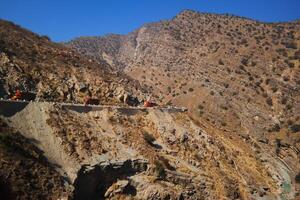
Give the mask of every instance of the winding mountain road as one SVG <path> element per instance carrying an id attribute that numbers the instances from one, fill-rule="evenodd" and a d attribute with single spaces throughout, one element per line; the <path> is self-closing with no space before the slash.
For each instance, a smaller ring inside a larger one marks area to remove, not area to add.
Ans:
<path id="1" fill-rule="evenodd" d="M 160 109 L 164 111 L 171 112 L 184 112 L 188 110 L 186 108 L 168 107 L 152 107 L 148 108 L 142 107 L 127 107 L 123 106 L 103 105 L 92 105 L 76 104 L 70 103 L 52 102 L 48 102 L 51 103 L 60 105 L 65 109 L 72 110 L 77 112 L 84 113 L 90 112 L 93 111 L 97 111 L 101 110 L 105 108 L 112 108 L 120 110 L 122 112 L 132 112 L 137 110 L 156 109 Z M 25 101 L 5 100 L 0 100 L 0 115 L 4 116 L 5 117 L 10 117 L 23 110 L 30 102 L 31 101 Z"/>

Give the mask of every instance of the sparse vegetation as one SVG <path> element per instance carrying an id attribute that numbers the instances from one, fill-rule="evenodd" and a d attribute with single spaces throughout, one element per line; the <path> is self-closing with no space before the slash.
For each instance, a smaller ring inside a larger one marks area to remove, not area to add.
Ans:
<path id="1" fill-rule="evenodd" d="M 249 65 L 248 64 L 248 59 L 244 58 L 242 58 L 241 63 L 245 66 Z"/>
<path id="2" fill-rule="evenodd" d="M 295 176 L 295 180 L 297 184 L 298 183 L 299 185 L 300 181 L 300 172 Z"/>
<path id="3" fill-rule="evenodd" d="M 205 108 L 200 104 L 199 103 L 198 108 L 199 110 L 203 110 Z"/>
<path id="4" fill-rule="evenodd" d="M 159 159 L 165 167 L 169 170 L 173 171 L 176 169 L 174 167 L 170 165 L 169 160 L 162 156 L 160 157 L 159 158 Z"/>
<path id="5" fill-rule="evenodd" d="M 169 85 L 167 88 L 168 93 L 171 93 L 171 87 Z"/>
<path id="6" fill-rule="evenodd" d="M 138 160 L 138 165 L 133 166 L 143 171 L 122 174 L 112 182 L 100 188 L 107 192 L 107 198 L 126 199 L 128 194 L 112 191 L 115 187 L 126 190 L 133 180 L 129 176 L 134 176 L 135 185 L 149 185 L 146 193 L 138 191 L 141 187 L 132 188 L 137 191 L 133 198 L 139 199 L 141 194 L 150 194 L 159 200 L 161 191 L 166 193 L 165 198 L 174 199 L 171 192 L 192 199 L 223 199 L 253 198 L 257 195 L 262 195 L 262 199 L 270 196 L 263 195 L 281 190 L 279 185 L 269 184 L 276 175 L 272 170 L 265 171 L 270 161 L 261 162 L 258 156 L 274 147 L 272 142 L 277 138 L 282 138 L 282 143 L 277 142 L 276 151 L 289 165 L 293 172 L 299 162 L 298 158 L 285 155 L 285 146 L 298 147 L 299 119 L 297 113 L 297 89 L 300 84 L 298 71 L 300 52 L 298 48 L 299 42 L 298 23 L 262 23 L 247 19 L 225 15 L 217 15 L 185 11 L 172 19 L 150 24 L 127 35 L 111 35 L 96 37 L 79 38 L 67 44 L 72 50 L 46 40 L 19 28 L 1 24 L 0 35 L 0 93 L 5 90 L 12 92 L 18 86 L 34 90 L 43 101 L 80 102 L 86 94 L 99 99 L 102 104 L 115 105 L 126 108 L 105 107 L 100 111 L 85 113 L 80 113 L 58 108 L 59 113 L 51 113 L 51 117 L 46 122 L 49 127 L 56 127 L 51 133 L 62 141 L 62 148 L 58 150 L 59 155 L 65 152 L 75 166 L 86 164 L 97 155 L 103 155 L 108 152 L 109 158 L 123 159 Z M 132 108 L 124 105 L 122 100 L 127 94 L 138 99 L 137 105 L 142 105 L 146 95 L 151 94 L 151 99 L 160 106 L 151 108 Z M 187 107 L 189 112 L 178 112 L 173 108 L 169 109 L 169 105 L 177 107 Z M 113 177 L 113 173 L 104 173 L 112 177 L 101 177 L 101 184 Z M 242 173 L 243 179 L 239 179 L 239 170 L 246 167 L 248 173 Z M 7 143 L 7 138 L 0 137 L 0 147 Z M 201 171 L 200 178 L 192 176 L 197 168 Z M 15 173 L 4 171 L 8 178 Z M 140 166 L 141 161 L 143 157 L 147 161 Z M 4 165 L 7 159 L 0 159 Z M 236 149 L 237 144 L 244 148 Z M 158 177 L 155 181 L 149 178 Z M 124 183 L 129 185 L 122 188 Z M 78 51 L 86 55 L 81 56 Z"/>
<path id="7" fill-rule="evenodd" d="M 290 104 L 287 104 L 286 107 L 287 110 L 290 110 L 294 107 Z"/>
<path id="8" fill-rule="evenodd" d="M 154 136 L 145 131 L 143 133 L 143 137 L 146 142 L 151 145 L 152 145 L 155 140 Z"/>
<path id="9" fill-rule="evenodd" d="M 43 35 L 39 37 L 42 37 L 40 38 L 47 40 L 47 41 L 51 41 L 50 37 L 46 35 Z"/>
<path id="10" fill-rule="evenodd" d="M 155 160 L 154 162 L 156 174 L 158 179 L 162 179 L 163 180 L 166 176 L 166 174 L 164 166 L 160 161 Z"/>
<path id="11" fill-rule="evenodd" d="M 271 132 L 279 132 L 281 128 L 279 124 L 277 122 L 276 124 L 272 124 L 274 125 L 268 130 Z"/>
<path id="12" fill-rule="evenodd" d="M 297 44 L 294 42 L 287 42 L 286 44 L 285 42 L 285 47 L 288 48 L 293 49 L 297 49 Z"/>
<path id="13" fill-rule="evenodd" d="M 267 97 L 266 102 L 269 106 L 273 106 L 273 102 L 271 97 Z"/>
<path id="14" fill-rule="evenodd" d="M 277 86 L 273 86 L 271 89 L 273 93 L 277 92 L 278 91 L 278 87 Z"/>
<path id="15" fill-rule="evenodd" d="M 293 125 L 289 125 L 291 126 L 289 127 L 292 133 L 295 133 L 300 131 L 300 124 L 291 124 Z"/>

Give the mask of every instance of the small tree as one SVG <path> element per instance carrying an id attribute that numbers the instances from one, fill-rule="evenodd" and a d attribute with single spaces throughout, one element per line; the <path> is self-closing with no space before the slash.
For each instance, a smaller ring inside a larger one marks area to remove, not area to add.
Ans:
<path id="1" fill-rule="evenodd" d="M 171 87 L 169 85 L 167 88 L 168 93 L 171 93 Z"/>
<path id="2" fill-rule="evenodd" d="M 146 142 L 151 145 L 152 145 L 155 140 L 155 139 L 152 135 L 145 131 L 143 134 L 143 137 Z"/>
<path id="3" fill-rule="evenodd" d="M 228 124 L 226 122 L 222 121 L 221 124 L 222 126 L 226 126 Z"/>
<path id="4" fill-rule="evenodd" d="M 200 104 L 199 103 L 198 108 L 199 110 L 203 110 L 205 108 Z"/>
<path id="5" fill-rule="evenodd" d="M 155 162 L 154 160 L 155 169 L 157 178 L 159 179 L 163 179 L 167 176 L 166 175 L 165 169 L 162 163 L 156 160 Z"/>
<path id="6" fill-rule="evenodd" d="M 218 62 L 219 64 L 220 65 L 224 65 L 224 63 L 220 58 Z"/>
<path id="7" fill-rule="evenodd" d="M 242 58 L 241 63 L 246 66 L 248 65 L 248 59 L 244 58 Z"/>
<path id="8" fill-rule="evenodd" d="M 296 183 L 300 183 L 300 171 L 295 177 L 295 179 Z"/>
<path id="9" fill-rule="evenodd" d="M 270 106 L 273 106 L 273 102 L 271 97 L 269 97 L 266 99 L 266 103 Z"/>
<path id="10" fill-rule="evenodd" d="M 286 48 L 295 49 L 297 49 L 297 44 L 294 42 L 289 42 L 285 44 Z"/>
<path id="11" fill-rule="evenodd" d="M 300 124 L 294 124 L 290 126 L 290 130 L 294 133 L 299 132 L 300 130 Z"/>

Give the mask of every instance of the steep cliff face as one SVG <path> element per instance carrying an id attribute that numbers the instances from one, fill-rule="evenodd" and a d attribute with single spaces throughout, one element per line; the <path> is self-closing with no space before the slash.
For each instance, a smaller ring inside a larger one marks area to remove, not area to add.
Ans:
<path id="1" fill-rule="evenodd" d="M 209 121 L 216 126 L 232 130 L 243 131 L 260 136 L 276 130 L 284 135 L 282 132 L 290 132 L 291 124 L 299 124 L 299 87 L 300 79 L 299 64 L 300 26 L 299 22 L 268 24 L 237 17 L 222 15 L 204 14 L 191 11 L 184 11 L 171 20 L 148 24 L 125 36 L 109 36 L 93 38 L 78 38 L 66 44 L 82 52 L 87 51 L 96 58 L 100 60 L 108 58 L 108 62 L 114 67 L 122 70 L 130 76 L 153 89 L 154 97 L 163 104 L 170 102 L 176 105 L 183 105 L 189 108 L 194 117 L 199 117 L 203 120 Z M 89 40 L 96 41 L 92 50 L 88 44 Z"/>
<path id="2" fill-rule="evenodd" d="M 288 156 L 282 159 L 276 156 L 274 151 L 269 145 L 258 142 L 247 134 L 234 134 L 221 132 L 206 124 L 199 124 L 179 109 L 147 109 L 116 107 L 95 107 L 91 111 L 88 106 L 80 111 L 73 106 L 60 104 L 42 103 L 30 103 L 22 110 L 11 117 L 4 119 L 10 127 L 34 141 L 38 148 L 42 150 L 43 154 L 69 182 L 74 188 L 70 197 L 77 199 L 179 199 L 195 199 L 199 198 L 212 199 L 220 199 L 224 198 L 235 199 L 276 199 L 280 196 L 290 200 L 295 197 L 297 191 L 293 171 L 297 171 L 297 164 L 293 161 L 297 156 L 293 149 L 282 147 L 281 152 Z"/>

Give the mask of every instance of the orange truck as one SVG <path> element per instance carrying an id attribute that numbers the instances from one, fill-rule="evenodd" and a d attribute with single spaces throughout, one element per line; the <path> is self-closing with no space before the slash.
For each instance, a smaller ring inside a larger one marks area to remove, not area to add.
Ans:
<path id="1" fill-rule="evenodd" d="M 10 99 L 13 100 L 25 100 L 30 101 L 35 100 L 36 96 L 36 93 L 32 92 L 24 91 L 21 92 L 18 88 L 15 93 Z"/>
<path id="2" fill-rule="evenodd" d="M 10 98 L 12 99 L 10 100 L 20 100 L 22 98 L 22 94 L 21 94 L 20 90 L 16 90 L 16 92 L 14 96 Z"/>
<path id="3" fill-rule="evenodd" d="M 86 96 L 85 98 L 84 96 L 84 105 L 99 105 L 100 101 L 99 99 L 88 97 L 90 96 Z"/>
<path id="4" fill-rule="evenodd" d="M 157 104 L 148 100 L 147 100 L 145 101 L 144 102 L 144 107 L 152 107 L 157 106 Z"/>

